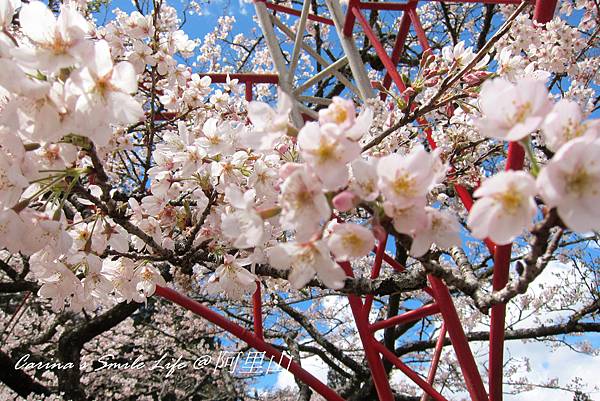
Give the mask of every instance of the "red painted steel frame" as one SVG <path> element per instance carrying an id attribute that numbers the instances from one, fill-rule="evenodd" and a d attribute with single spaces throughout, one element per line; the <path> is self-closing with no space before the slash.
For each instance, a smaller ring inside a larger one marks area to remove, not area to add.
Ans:
<path id="1" fill-rule="evenodd" d="M 277 74 L 268 74 L 246 73 L 236 73 L 232 74 L 218 73 L 207 73 L 198 75 L 211 77 L 212 83 L 226 83 L 228 76 L 230 80 L 236 79 L 240 82 L 245 85 L 245 99 L 250 102 L 253 98 L 252 89 L 254 84 L 261 84 L 265 83 L 272 84 L 278 84 L 279 78 Z"/>
<path id="2" fill-rule="evenodd" d="M 289 358 L 289 356 L 283 354 L 273 346 L 239 325 L 234 323 L 206 306 L 169 288 L 157 286 L 155 294 L 162 297 L 183 307 L 202 317 L 239 338 L 257 350 L 272 358 L 274 362 L 279 363 L 283 368 L 287 368 L 295 377 L 307 384 L 318 393 L 328 400 L 333 401 L 345 401 L 338 394 L 301 367 L 299 364 Z"/>

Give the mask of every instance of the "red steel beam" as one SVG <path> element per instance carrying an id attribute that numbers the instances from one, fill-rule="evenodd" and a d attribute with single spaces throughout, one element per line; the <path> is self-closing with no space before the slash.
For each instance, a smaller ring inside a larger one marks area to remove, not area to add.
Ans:
<path id="1" fill-rule="evenodd" d="M 368 22 L 360 10 L 355 7 L 351 7 L 351 12 L 362 27 L 365 34 L 374 48 L 391 78 L 401 92 L 405 90 L 405 86 L 396 68 L 396 66 L 390 58 L 383 46 L 371 28 Z"/>
<path id="2" fill-rule="evenodd" d="M 445 397 L 444 397 L 427 382 L 405 364 L 391 351 L 378 341 L 374 341 L 374 345 L 377 350 L 397 368 L 401 371 L 408 377 L 416 384 L 423 389 L 426 393 L 432 397 L 437 401 L 447 401 Z"/>
<path id="3" fill-rule="evenodd" d="M 387 241 L 387 233 L 383 233 L 378 240 L 379 242 L 377 247 L 376 252 L 374 263 L 371 272 L 371 279 L 375 279 L 379 276 L 383 260 L 383 256 L 385 253 L 385 249 Z M 371 308 L 374 297 L 372 294 L 368 294 L 365 298 L 365 304 L 364 302 L 363 310 L 368 318 Z"/>
<path id="4" fill-rule="evenodd" d="M 410 28 L 411 21 L 408 13 L 404 12 L 400 23 L 398 32 L 392 53 L 391 57 L 392 65 L 397 66 L 404 48 L 405 44 Z M 385 89 L 389 90 L 392 80 L 390 74 L 386 68 L 386 73 L 383 80 L 383 85 Z M 381 100 L 385 100 L 387 96 L 387 93 L 383 92 L 381 94 Z"/>
<path id="5" fill-rule="evenodd" d="M 406 9 L 409 15 L 413 26 L 417 35 L 418 40 L 421 46 L 424 51 L 430 48 L 425 32 L 421 24 L 420 20 L 416 11 L 416 6 Z"/>
<path id="6" fill-rule="evenodd" d="M 359 0 L 350 0 L 348 5 L 348 9 L 346 15 L 343 27 L 343 35 L 349 38 L 352 34 L 355 21 L 354 10 L 358 9 Z"/>
<path id="7" fill-rule="evenodd" d="M 357 6 L 361 9 L 376 10 L 382 10 L 401 11 L 405 10 L 409 7 L 409 3 L 387 2 L 360 2 Z"/>
<path id="8" fill-rule="evenodd" d="M 437 277 L 429 275 L 428 278 L 435 297 L 436 302 L 439 306 L 444 321 L 462 373 L 465 380 L 466 386 L 472 401 L 487 401 L 488 397 L 485 389 L 474 358 L 468 343 L 468 341 L 448 289 L 444 283 Z"/>
<path id="9" fill-rule="evenodd" d="M 368 316 L 363 313 L 363 304 L 360 297 L 348 293 L 348 299 L 355 321 L 356 326 L 358 331 L 371 372 L 373 381 L 378 395 L 379 401 L 394 401 L 394 396 L 390 386 L 389 380 L 384 368 L 383 363 L 375 347 L 378 343 L 371 334 L 369 327 Z M 349 262 L 340 262 L 339 264 L 342 268 L 348 277 L 354 277 L 353 271 Z"/>
<path id="10" fill-rule="evenodd" d="M 424 306 L 404 313 L 400 315 L 397 315 L 388 319 L 375 322 L 370 327 L 373 332 L 393 326 L 404 323 L 415 321 L 440 312 L 440 308 L 436 303 L 432 303 Z"/>
<path id="11" fill-rule="evenodd" d="M 277 11 L 285 13 L 296 16 L 301 16 L 301 11 L 288 7 L 277 4 L 272 3 L 265 0 L 254 0 L 258 2 L 263 2 L 267 8 Z M 317 22 L 322 23 L 333 26 L 334 24 L 332 20 L 328 18 L 323 17 L 310 13 L 309 12 L 308 19 Z"/>
<path id="12" fill-rule="evenodd" d="M 432 360 L 428 374 L 427 382 L 432 386 L 434 382 L 442 351 L 446 334 L 446 327 L 444 322 L 442 322 L 439 335 L 434 352 Z M 429 395 L 425 393 L 422 397 L 420 401 L 429 401 Z"/>
<path id="13" fill-rule="evenodd" d="M 264 339 L 263 326 L 262 307 L 261 285 L 260 281 L 256 281 L 256 289 L 253 295 L 252 301 L 253 305 L 253 316 L 254 320 L 253 322 L 254 332 L 256 336 L 260 339 Z"/>
<path id="14" fill-rule="evenodd" d="M 270 357 L 284 368 L 287 368 L 294 376 L 308 385 L 328 401 L 345 401 L 337 393 L 301 367 L 298 363 L 292 360 L 289 356 L 282 353 L 270 344 L 259 338 L 249 331 L 219 314 L 206 306 L 187 297 L 170 288 L 157 286 L 155 294 L 181 306 L 190 311 L 202 317 L 239 338 L 252 347 Z"/>

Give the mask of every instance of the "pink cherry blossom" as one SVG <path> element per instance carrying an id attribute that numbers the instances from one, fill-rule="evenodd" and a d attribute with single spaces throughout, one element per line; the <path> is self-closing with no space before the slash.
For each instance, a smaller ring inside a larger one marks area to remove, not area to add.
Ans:
<path id="1" fill-rule="evenodd" d="M 61 11 L 57 19 L 44 3 L 37 1 L 24 4 L 20 12 L 20 20 L 23 33 L 33 41 L 36 47 L 25 50 L 21 49 L 16 53 L 21 60 L 39 69 L 53 71 L 74 65 L 75 61 L 88 55 L 90 42 L 84 40 L 85 35 L 90 31 L 90 25 L 85 19 L 73 6 L 67 5 L 61 6 Z"/>
<path id="2" fill-rule="evenodd" d="M 313 235 L 317 234 L 321 226 L 321 222 L 329 220 L 331 214 L 331 210 L 319 181 L 309 175 L 305 168 L 299 168 L 287 177 L 281 186 L 280 204 L 282 209 L 281 216 L 281 223 L 284 229 L 295 230 L 297 240 L 302 241 L 308 241 Z"/>
<path id="3" fill-rule="evenodd" d="M 410 253 L 412 256 L 419 257 L 425 254 L 433 244 L 442 249 L 461 244 L 460 235 L 460 226 L 456 217 L 446 212 L 430 207 L 425 207 L 426 224 L 422 227 L 414 232 Z"/>
<path id="4" fill-rule="evenodd" d="M 205 288 L 208 294 L 224 294 L 227 298 L 240 300 L 246 295 L 253 292 L 256 288 L 258 277 L 239 265 L 234 256 L 225 254 L 223 262 L 215 271 L 208 281 Z"/>
<path id="5" fill-rule="evenodd" d="M 271 108 L 269 105 L 263 102 L 255 101 L 250 102 L 247 107 L 248 113 L 248 119 L 252 122 L 253 128 L 244 137 L 243 141 L 245 145 L 260 151 L 272 150 L 277 142 L 287 133 L 289 121 L 289 117 L 292 107 L 292 98 L 280 89 L 278 92 L 278 101 L 276 109 Z"/>
<path id="6" fill-rule="evenodd" d="M 225 189 L 225 199 L 235 209 L 231 212 L 221 214 L 222 223 L 221 228 L 224 235 L 233 241 L 234 247 L 241 249 L 250 248 L 262 245 L 265 239 L 265 235 L 263 225 L 263 221 L 261 217 L 255 209 L 255 191 L 251 189 L 243 193 L 238 187 L 232 186 Z"/>
<path id="7" fill-rule="evenodd" d="M 554 105 L 553 109 L 546 117 L 542 126 L 545 142 L 549 149 L 556 152 L 560 147 L 572 139 L 582 136 L 588 136 L 597 137 L 600 132 L 598 124 L 594 121 L 583 121 L 583 115 L 579 106 L 576 102 L 570 100 L 562 99 Z"/>

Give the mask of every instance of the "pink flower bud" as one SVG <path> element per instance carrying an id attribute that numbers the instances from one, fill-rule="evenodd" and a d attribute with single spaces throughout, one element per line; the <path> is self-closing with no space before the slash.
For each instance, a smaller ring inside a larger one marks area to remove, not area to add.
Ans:
<path id="1" fill-rule="evenodd" d="M 276 151 L 282 155 L 283 155 L 288 151 L 289 147 L 287 144 L 279 144 L 275 149 Z"/>
<path id="2" fill-rule="evenodd" d="M 436 85 L 437 84 L 439 80 L 438 77 L 434 77 L 434 78 L 429 79 L 426 81 L 425 81 L 424 85 L 428 87 L 432 87 Z"/>
<path id="3" fill-rule="evenodd" d="M 408 97 L 413 96 L 416 92 L 414 88 L 410 87 L 409 86 L 403 93 L 404 96 Z"/>
<path id="4" fill-rule="evenodd" d="M 348 191 L 344 191 L 333 197 L 332 201 L 334 208 L 341 212 L 347 212 L 355 207 L 356 196 L 352 192 Z"/>

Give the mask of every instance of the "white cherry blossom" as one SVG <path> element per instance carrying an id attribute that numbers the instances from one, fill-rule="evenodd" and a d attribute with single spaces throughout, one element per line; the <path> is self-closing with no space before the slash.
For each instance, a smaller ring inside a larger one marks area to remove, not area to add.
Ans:
<path id="1" fill-rule="evenodd" d="M 377 168 L 378 158 L 371 158 L 367 160 L 360 158 L 351 163 L 351 176 L 349 188 L 352 192 L 365 201 L 374 201 L 379 195 Z"/>
<path id="2" fill-rule="evenodd" d="M 342 98 L 338 96 L 332 98 L 332 103 L 325 109 L 319 110 L 319 123 L 323 126 L 327 124 L 334 124 L 337 128 L 340 135 L 354 141 L 360 140 L 365 133 L 369 130 L 373 119 L 373 111 L 369 108 L 365 108 L 357 117 L 354 102 L 351 100 Z"/>
<path id="3" fill-rule="evenodd" d="M 298 135 L 298 143 L 301 155 L 312 168 L 323 184 L 324 188 L 331 190 L 337 189 L 346 185 L 349 178 L 348 163 L 357 158 L 360 154 L 360 146 L 355 142 L 351 141 L 344 137 L 336 135 L 338 132 L 336 126 L 329 124 L 320 126 L 315 122 L 308 122 L 300 131 Z"/>
<path id="4" fill-rule="evenodd" d="M 90 25 L 80 13 L 71 5 L 62 5 L 57 19 L 45 4 L 39 1 L 33 1 L 23 5 L 19 14 L 22 31 L 36 46 L 32 48 L 20 49 L 15 53 L 22 61 L 39 69 L 53 71 L 73 65 L 75 61 L 89 55 L 90 42 L 83 40 L 90 30 Z"/>
<path id="5" fill-rule="evenodd" d="M 566 225 L 573 230 L 583 232 L 590 230 L 596 230 L 600 228 L 600 212 L 598 208 L 600 201 L 600 162 L 597 158 L 600 154 L 600 139 L 588 137 L 583 137 L 572 140 L 561 147 L 551 160 L 541 170 L 537 180 L 537 187 L 545 203 L 550 207 L 556 207 L 558 214 Z"/>
<path id="6" fill-rule="evenodd" d="M 329 220 L 331 213 L 331 209 L 325 196 L 322 188 L 318 180 L 310 176 L 306 169 L 301 167 L 297 169 L 287 177 L 281 186 L 280 205 L 282 209 L 281 216 L 281 223 L 284 229 L 295 230 L 297 240 L 302 241 L 308 241 L 310 237 L 317 233 L 321 226 L 321 222 Z"/>
<path id="7" fill-rule="evenodd" d="M 29 181 L 23 174 L 18 160 L 14 160 L 12 157 L 5 153 L 3 149 L 0 149 L 0 209 L 14 206 L 19 200 L 24 189 L 29 185 Z"/>
<path id="8" fill-rule="evenodd" d="M 412 204 L 402 207 L 398 206 L 392 202 L 387 201 L 383 203 L 384 212 L 388 216 L 392 218 L 392 222 L 395 230 L 399 233 L 411 235 L 416 231 L 421 230 L 427 225 L 427 217 L 424 209 L 426 202 L 426 198 L 422 197 L 414 200 Z"/>
<path id="9" fill-rule="evenodd" d="M 594 121 L 584 121 L 582 112 L 579 106 L 576 102 L 570 100 L 562 99 L 554 105 L 552 110 L 546 117 L 542 126 L 545 142 L 549 149 L 555 152 L 563 145 L 572 139 L 582 136 L 588 136 L 597 137 L 600 132 L 598 124 Z"/>
<path id="10" fill-rule="evenodd" d="M 255 291 L 258 277 L 241 266 L 234 256 L 225 254 L 223 262 L 210 277 L 205 287 L 208 294 L 222 294 L 231 299 L 241 300 L 246 295 Z"/>
<path id="11" fill-rule="evenodd" d="M 135 275 L 136 285 L 136 289 L 139 293 L 145 297 L 149 297 L 154 294 L 157 285 L 162 286 L 166 285 L 165 281 L 157 267 L 147 263 L 144 263 L 136 268 Z"/>
<path id="12" fill-rule="evenodd" d="M 375 238 L 370 230 L 363 226 L 353 223 L 342 223 L 340 224 L 335 224 L 331 230 L 331 234 L 327 237 L 327 243 L 336 260 L 341 261 L 346 261 L 356 259 L 365 256 L 371 252 L 375 244 Z"/>
<path id="13" fill-rule="evenodd" d="M 102 40 L 94 43 L 94 50 L 86 67 L 71 74 L 67 86 L 70 96 L 76 96 L 75 109 L 86 116 L 86 125 L 88 129 L 95 129 L 90 136 L 100 147 L 105 145 L 109 142 L 111 132 L 107 123 L 107 118 L 115 122 L 127 124 L 135 123 L 143 117 L 144 113 L 141 106 L 130 94 L 137 92 L 137 80 L 133 66 L 127 62 L 119 62 L 114 66 L 107 42 Z M 81 134 L 88 135 L 86 130 L 81 130 Z"/>
<path id="14" fill-rule="evenodd" d="M 328 249 L 323 240 L 319 240 L 305 243 L 291 242 L 278 244 L 274 247 L 267 250 L 270 263 L 273 267 L 283 270 L 290 270 L 288 279 L 294 288 L 299 289 L 303 287 L 317 275 L 320 280 L 328 287 L 334 289 L 343 288 L 346 275 L 341 267 L 332 259 Z"/>
<path id="15" fill-rule="evenodd" d="M 400 208 L 405 208 L 414 204 L 426 195 L 433 186 L 438 183 L 445 173 L 445 168 L 439 158 L 439 152 L 435 151 L 430 153 L 426 151 L 423 147 L 419 145 L 406 156 L 394 153 L 380 159 L 377 166 L 377 173 L 379 177 L 378 186 L 385 199 Z"/>
<path id="16" fill-rule="evenodd" d="M 548 96 L 548 92 L 543 81 L 530 79 L 521 79 L 514 84 L 502 78 L 498 78 L 490 81 L 486 81 L 482 86 L 479 102 L 480 109 L 483 117 L 475 122 L 483 136 L 511 141 L 517 141 L 524 138 L 540 127 L 546 115 L 551 110 L 551 104 Z"/>
<path id="17" fill-rule="evenodd" d="M 260 151 L 272 150 L 277 142 L 288 132 L 289 117 L 292 107 L 292 98 L 280 89 L 278 92 L 278 101 L 276 109 L 263 102 L 255 101 L 250 102 L 247 107 L 248 113 L 248 118 L 254 127 L 242 138 L 245 145 Z"/>
<path id="18" fill-rule="evenodd" d="M 460 233 L 460 226 L 456 217 L 446 212 L 430 207 L 425 207 L 426 224 L 422 227 L 414 232 L 412 244 L 410 250 L 411 256 L 419 257 L 425 254 L 430 248 L 433 243 L 439 248 L 446 248 L 461 244 Z"/>
<path id="19" fill-rule="evenodd" d="M 505 171 L 497 174 L 485 180 L 479 188 L 474 192 L 474 196 L 479 198 L 472 206 L 468 218 L 467 223 L 474 237 L 481 239 L 488 237 L 497 244 L 503 245 L 509 243 L 526 229 L 532 226 L 537 209 L 534 197 L 536 193 L 535 186 L 535 181 L 531 175 L 522 171 Z"/>
<path id="20" fill-rule="evenodd" d="M 263 225 L 263 221 L 261 217 L 255 209 L 255 191 L 251 189 L 243 193 L 238 187 L 230 186 L 225 191 L 225 199 L 235 209 L 230 213 L 223 213 L 221 216 L 222 223 L 221 228 L 224 235 L 233 241 L 234 247 L 241 249 L 250 248 L 262 245 L 265 239 L 265 235 Z"/>

